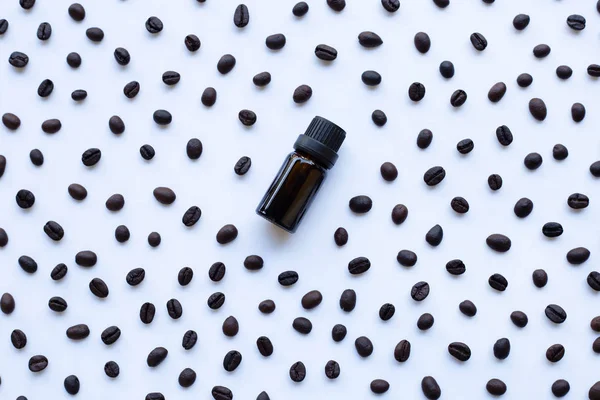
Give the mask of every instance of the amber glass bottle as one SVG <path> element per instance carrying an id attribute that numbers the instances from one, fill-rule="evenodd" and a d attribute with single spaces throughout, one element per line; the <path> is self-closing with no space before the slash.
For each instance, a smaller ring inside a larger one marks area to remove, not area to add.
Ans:
<path id="1" fill-rule="evenodd" d="M 288 155 L 281 168 L 256 210 L 257 214 L 289 232 L 295 232 L 304 215 L 325 179 L 328 169 L 332 168 L 338 157 L 337 152 L 340 148 L 345 138 L 346 132 L 335 124 L 321 117 L 316 116 L 312 121 L 304 134 L 300 134 L 294 145 L 295 151 Z"/>

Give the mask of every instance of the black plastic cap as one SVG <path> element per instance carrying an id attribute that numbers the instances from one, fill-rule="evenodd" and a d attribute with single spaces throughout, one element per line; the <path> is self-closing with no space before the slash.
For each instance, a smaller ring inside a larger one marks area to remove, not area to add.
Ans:
<path id="1" fill-rule="evenodd" d="M 346 136 L 346 132 L 341 128 L 327 119 L 316 116 L 311 122 L 305 133 L 299 136 L 294 146 L 294 149 L 306 152 L 329 169 L 334 165 L 337 160 L 338 156 L 337 152 L 340 148 Z"/>

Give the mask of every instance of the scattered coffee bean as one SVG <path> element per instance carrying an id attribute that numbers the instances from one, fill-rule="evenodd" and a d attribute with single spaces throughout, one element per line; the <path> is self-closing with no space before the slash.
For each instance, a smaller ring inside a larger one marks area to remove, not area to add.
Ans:
<path id="1" fill-rule="evenodd" d="M 379 314 L 380 319 L 384 321 L 387 321 L 391 319 L 395 313 L 395 306 L 390 303 L 386 303 L 380 307 Z"/>
<path id="2" fill-rule="evenodd" d="M 15 307 L 16 304 L 13 296 L 9 293 L 5 293 L 1 296 L 0 301 L 0 309 L 3 313 L 8 315 L 12 313 L 14 311 Z"/>
<path id="3" fill-rule="evenodd" d="M 394 350 L 394 358 L 399 362 L 405 362 L 409 359 L 411 350 L 411 345 L 409 341 L 405 340 L 401 340 L 396 346 Z"/>
<path id="4" fill-rule="evenodd" d="M 144 144 L 146 145 L 141 146 L 139 151 L 142 158 L 148 161 L 152 159 L 155 155 L 155 151 L 153 147 L 148 144 Z"/>
<path id="5" fill-rule="evenodd" d="M 530 16 L 526 14 L 519 14 L 515 16 L 513 20 L 513 24 L 514 28 L 520 31 L 523 30 L 529 25 L 530 21 Z"/>
<path id="6" fill-rule="evenodd" d="M 101 150 L 97 148 L 90 148 L 82 153 L 82 155 L 81 159 L 84 166 L 90 167 L 95 165 L 100 161 L 101 157 Z"/>
<path id="7" fill-rule="evenodd" d="M 258 310 L 264 314 L 270 314 L 275 311 L 276 308 L 276 304 L 271 300 L 265 300 L 260 303 L 259 302 Z"/>
<path id="8" fill-rule="evenodd" d="M 249 15 L 249 11 L 247 6 L 243 4 L 241 4 L 236 7 L 233 18 L 234 25 L 238 27 L 238 28 L 242 28 L 248 25 L 250 17 Z"/>
<path id="9" fill-rule="evenodd" d="M 173 203 L 176 199 L 176 195 L 174 191 L 171 189 L 167 187 L 158 187 L 154 189 L 153 194 L 156 200 L 160 203 L 165 205 L 169 205 Z"/>
<path id="10" fill-rule="evenodd" d="M 348 240 L 348 233 L 346 229 L 342 227 L 339 227 L 334 233 L 334 240 L 337 246 L 341 247 L 347 244 Z"/>
<path id="11" fill-rule="evenodd" d="M 298 281 L 299 277 L 297 272 L 295 271 L 286 271 L 279 274 L 278 279 L 279 284 L 285 287 L 291 286 L 293 285 Z M 321 295 L 321 299 L 322 301 L 322 297 Z M 304 297 L 303 300 L 304 302 Z"/>
<path id="12" fill-rule="evenodd" d="M 331 360 L 326 363 L 325 368 L 325 374 L 327 378 L 331 379 L 335 379 L 339 377 L 340 373 L 340 368 L 339 363 L 333 360 Z"/>
<path id="13" fill-rule="evenodd" d="M 453 63 L 450 61 L 444 61 L 440 64 L 439 69 L 439 71 L 443 78 L 449 79 L 453 77 L 455 73 L 455 69 Z"/>
<path id="14" fill-rule="evenodd" d="M 380 172 L 384 180 L 385 180 L 389 182 L 393 181 L 397 178 L 398 174 L 398 171 L 396 167 L 393 163 L 389 162 L 385 162 L 381 165 L 380 170 Z"/>
<path id="15" fill-rule="evenodd" d="M 48 221 L 45 225 L 43 229 L 49 238 L 55 241 L 60 241 L 64 236 L 64 230 L 61 225 L 54 221 Z"/>
<path id="16" fill-rule="evenodd" d="M 80 89 L 76 90 L 71 93 L 71 98 L 75 101 L 82 101 L 86 99 L 87 97 L 87 91 Z"/>
<path id="17" fill-rule="evenodd" d="M 299 86 L 294 90 L 293 97 L 293 101 L 298 104 L 301 104 L 307 102 L 312 96 L 313 92 L 311 87 L 307 85 L 304 84 Z"/>
<path id="18" fill-rule="evenodd" d="M 392 210 L 391 217 L 394 224 L 399 225 L 403 223 L 407 219 L 408 213 L 408 209 L 405 205 L 401 204 L 397 204 Z"/>
<path id="19" fill-rule="evenodd" d="M 571 115 L 574 122 L 580 122 L 584 119 L 586 114 L 586 110 L 584 105 L 580 103 L 574 103 L 571 108 Z"/>
<path id="20" fill-rule="evenodd" d="M 446 173 L 443 167 L 439 166 L 434 166 L 426 171 L 423 177 L 424 182 L 429 186 L 434 186 L 440 183 L 445 177 Z"/>
<path id="21" fill-rule="evenodd" d="M 166 307 L 169 315 L 172 319 L 178 319 L 182 316 L 183 312 L 183 309 L 181 303 L 176 299 L 171 299 L 166 303 Z"/>
<path id="22" fill-rule="evenodd" d="M 214 399 L 217 400 L 232 400 L 233 398 L 233 394 L 231 390 L 226 387 L 220 386 L 215 386 L 214 388 L 213 386 L 211 393 Z"/>
<path id="23" fill-rule="evenodd" d="M 302 317 L 299 317 L 293 320 L 292 326 L 296 331 L 302 334 L 309 334 L 312 330 L 312 324 L 310 320 L 306 318 Z"/>
<path id="24" fill-rule="evenodd" d="M 459 259 L 455 259 L 450 261 L 446 264 L 446 269 L 451 275 L 455 275 L 455 276 L 464 274 L 466 271 L 466 267 L 463 261 Z"/>
<path id="25" fill-rule="evenodd" d="M 367 70 L 362 73 L 361 78 L 362 81 L 365 85 L 370 86 L 376 86 L 380 84 L 382 80 L 382 79 L 381 75 L 377 72 L 372 70 Z"/>
<path id="26" fill-rule="evenodd" d="M 598 381 L 591 387 L 588 393 L 588 396 L 590 400 L 600 400 L 600 381 Z"/>
<path id="27" fill-rule="evenodd" d="M 220 73 L 224 75 L 230 72 L 234 68 L 236 64 L 236 60 L 234 56 L 230 54 L 224 54 L 219 60 L 217 64 L 217 69 Z"/>
<path id="28" fill-rule="evenodd" d="M 148 354 L 147 359 L 147 365 L 152 368 L 156 367 L 164 361 L 168 355 L 168 351 L 166 348 L 162 347 L 156 347 Z"/>
<path id="29" fill-rule="evenodd" d="M 425 300 L 428 296 L 430 292 L 430 287 L 428 283 L 423 281 L 422 281 L 413 285 L 412 289 L 411 290 L 411 295 L 412 299 L 419 302 Z"/>
<path id="30" fill-rule="evenodd" d="M 410 86 L 408 90 L 408 95 L 411 100 L 415 102 L 421 101 L 425 96 L 426 90 L 424 85 L 418 82 L 413 82 Z"/>
<path id="31" fill-rule="evenodd" d="M 74 3 L 69 6 L 68 11 L 69 14 L 72 19 L 78 22 L 82 21 L 85 17 L 86 13 L 84 7 L 80 4 L 78 3 Z"/>
<path id="32" fill-rule="evenodd" d="M 507 88 L 505 83 L 503 82 L 498 82 L 491 87 L 488 93 L 488 98 L 491 102 L 495 103 L 500 101 L 504 96 L 506 92 Z"/>
<path id="33" fill-rule="evenodd" d="M 421 149 L 425 149 L 429 147 L 433 139 L 433 133 L 428 129 L 424 129 L 419 132 L 419 133 L 417 137 L 417 146 Z"/>
<path id="34" fill-rule="evenodd" d="M 553 238 L 556 237 L 561 236 L 563 232 L 563 228 L 561 224 L 556 222 L 547 222 L 542 228 L 542 233 L 547 237 Z"/>
<path id="35" fill-rule="evenodd" d="M 564 160 L 568 157 L 569 153 L 567 148 L 564 145 L 560 144 L 556 144 L 553 148 L 553 158 L 558 161 L 560 161 Z"/>
<path id="36" fill-rule="evenodd" d="M 462 140 L 457 143 L 457 151 L 461 154 L 467 154 L 471 152 L 474 148 L 474 142 L 470 139 L 467 138 Z"/>
<path id="37" fill-rule="evenodd" d="M 353 311 L 356 305 L 357 297 L 357 295 L 355 291 L 351 289 L 347 289 L 342 292 L 342 293 L 340 297 L 339 304 L 341 309 L 346 312 L 350 312 Z"/>
<path id="38" fill-rule="evenodd" d="M 579 193 L 573 193 L 568 197 L 567 202 L 570 208 L 575 209 L 583 209 L 588 207 L 589 203 L 589 199 L 586 195 Z"/>
<path id="39" fill-rule="evenodd" d="M 297 361 L 299 362 L 295 362 L 290 368 L 289 371 L 289 375 L 291 380 L 298 383 L 301 382 L 305 379 L 306 375 L 306 368 L 304 364 L 300 361 Z M 334 1 L 332 0 L 328 0 L 328 2 L 330 1 Z"/>
<path id="40" fill-rule="evenodd" d="M 477 311 L 477 309 L 475 305 L 472 301 L 468 300 L 465 300 L 459 304 L 459 310 L 465 315 L 469 317 L 472 317 L 476 315 Z"/>
<path id="41" fill-rule="evenodd" d="M 200 40 L 197 36 L 193 34 L 188 34 L 184 39 L 184 43 L 189 52 L 195 52 L 200 49 L 201 45 L 201 41 Z"/>
<path id="42" fill-rule="evenodd" d="M 562 66 L 557 67 L 556 72 L 557 77 L 563 80 L 569 79 L 572 75 L 573 71 L 570 67 L 565 65 L 560 65 Z"/>
<path id="43" fill-rule="evenodd" d="M 77 265 L 84 267 L 93 267 L 97 262 L 97 254 L 92 251 L 88 250 L 84 250 L 77 253 L 75 257 L 75 261 Z"/>
<path id="44" fill-rule="evenodd" d="M 216 103 L 217 97 L 217 93 L 215 89 L 211 87 L 207 87 L 203 92 L 201 97 L 201 101 L 203 105 L 207 107 L 211 107 Z"/>
<path id="45" fill-rule="evenodd" d="M 414 43 L 415 47 L 420 53 L 424 54 L 428 52 L 430 50 L 431 46 L 431 40 L 428 34 L 424 32 L 418 32 L 414 37 Z"/>
<path id="46" fill-rule="evenodd" d="M 406 267 L 410 267 L 414 266 L 417 262 L 418 256 L 417 258 L 417 254 L 412 251 L 408 250 L 402 250 L 398 253 L 397 258 L 397 260 L 401 265 Z"/>
<path id="47" fill-rule="evenodd" d="M 262 269 L 264 265 L 264 261 L 261 256 L 255 255 L 250 255 L 245 258 L 244 262 L 244 266 L 247 270 L 254 271 Z"/>
<path id="48" fill-rule="evenodd" d="M 535 269 L 532 274 L 532 278 L 533 282 L 536 287 L 541 288 L 545 287 L 548 281 L 548 276 L 545 270 L 541 269 Z"/>
<path id="49" fill-rule="evenodd" d="M 156 110 L 153 114 L 153 121 L 159 125 L 164 126 L 170 124 L 172 121 L 172 117 L 171 113 L 166 110 L 158 109 L 160 110 Z"/>
<path id="50" fill-rule="evenodd" d="M 242 358 L 242 354 L 235 350 L 233 350 L 228 352 L 225 356 L 223 361 L 223 365 L 224 369 L 228 372 L 232 372 L 241 364 Z"/>
<path id="51" fill-rule="evenodd" d="M 104 37 L 104 33 L 102 29 L 97 27 L 91 27 L 86 30 L 86 35 L 90 41 L 95 42 L 100 42 L 102 41 Z"/>
<path id="52" fill-rule="evenodd" d="M 392 13 L 397 12 L 400 7 L 400 1 L 398 0 L 381 0 L 381 3 L 384 9 L 389 12 Z"/>
<path id="53" fill-rule="evenodd" d="M 216 239 L 219 244 L 226 244 L 231 242 L 235 240 L 238 235 L 238 231 L 234 224 L 227 224 L 220 229 L 216 235 Z"/>
<path id="54" fill-rule="evenodd" d="M 66 60 L 68 65 L 72 68 L 77 68 L 81 65 L 82 61 L 81 57 L 78 53 L 74 52 L 72 52 L 67 55 Z"/>
<path id="55" fill-rule="evenodd" d="M 563 358 L 565 353 L 565 349 L 563 345 L 559 344 L 554 344 L 549 347 L 546 352 L 546 356 L 547 360 L 553 363 L 555 363 L 559 361 Z"/>
<path id="56" fill-rule="evenodd" d="M 8 29 L 9 25 L 9 22 L 5 19 L 0 19 L 0 35 L 1 35 L 5 34 Z"/>
<path id="57" fill-rule="evenodd" d="M 373 48 L 378 47 L 383 44 L 383 41 L 379 35 L 373 32 L 369 31 L 364 31 L 359 34 L 358 39 L 360 45 L 366 48 Z"/>
<path id="58" fill-rule="evenodd" d="M 98 278 L 94 278 L 90 281 L 89 286 L 91 293 L 100 298 L 104 298 L 108 297 L 109 293 L 109 291 L 108 287 L 104 281 L 102 279 Z"/>
<path id="59" fill-rule="evenodd" d="M 111 326 L 107 328 L 101 333 L 101 338 L 102 342 L 106 345 L 109 345 L 113 344 L 120 338 L 121 334 L 121 329 L 116 326 Z"/>
<path id="60" fill-rule="evenodd" d="M 225 295 L 220 292 L 216 292 L 209 296 L 207 303 L 208 307 L 214 310 L 218 309 L 224 304 L 225 300 Z M 271 306 L 268 304 L 263 305 L 268 308 Z M 274 302 L 273 305 L 274 306 Z M 274 311 L 274 307 L 273 308 Z"/>
<path id="61" fill-rule="evenodd" d="M 443 228 L 438 224 L 434 226 L 426 233 L 425 238 L 426 242 L 430 245 L 435 247 L 442 243 L 443 237 Z"/>
<path id="62" fill-rule="evenodd" d="M 16 68 L 23 68 L 27 65 L 29 61 L 29 57 L 24 53 L 16 51 L 12 53 L 11 53 L 9 57 L 9 64 Z"/>
<path id="63" fill-rule="evenodd" d="M 146 302 L 141 306 L 139 316 L 140 316 L 140 320 L 145 324 L 150 324 L 153 320 L 155 315 L 156 309 L 154 305 L 152 303 Z"/>
<path id="64" fill-rule="evenodd" d="M 303 1 L 298 3 L 293 7 L 292 11 L 293 15 L 297 17 L 301 17 L 307 14 L 309 10 L 309 5 L 305 2 Z"/>
<path id="65" fill-rule="evenodd" d="M 493 351 L 494 355 L 497 359 L 503 360 L 507 358 L 510 354 L 511 346 L 509 339 L 505 338 L 501 338 L 496 341 L 493 347 Z"/>
<path id="66" fill-rule="evenodd" d="M 528 319 L 527 315 L 523 312 L 519 311 L 515 311 L 511 313 L 510 318 L 514 325 L 520 328 L 524 328 L 528 323 Z"/>
<path id="67" fill-rule="evenodd" d="M 497 396 L 501 396 L 505 394 L 507 390 L 507 386 L 506 385 L 502 380 L 495 378 L 489 380 L 486 385 L 486 390 L 492 395 Z"/>
<path id="68" fill-rule="evenodd" d="M 434 318 L 431 314 L 427 313 L 424 313 L 418 318 L 417 323 L 417 328 L 422 331 L 425 331 L 430 329 L 434 324 Z"/>
<path id="69" fill-rule="evenodd" d="M 163 24 L 161 20 L 157 17 L 153 16 L 149 18 L 148 18 L 146 22 L 145 21 L 145 26 L 148 32 L 155 34 L 161 32 L 163 29 Z"/>
<path id="70" fill-rule="evenodd" d="M 534 205 L 532 201 L 530 199 L 526 198 L 521 198 L 521 199 L 517 201 L 514 207 L 514 212 L 516 216 L 520 218 L 524 218 L 530 215 L 533 210 Z"/>
<path id="71" fill-rule="evenodd" d="M 521 73 L 517 78 L 517 84 L 521 87 L 526 88 L 524 87 L 529 87 L 532 83 L 533 82 L 533 78 L 530 74 L 526 73 Z"/>
<path id="72" fill-rule="evenodd" d="M 20 127 L 21 123 L 21 121 L 19 117 L 14 114 L 10 113 L 6 113 L 2 115 L 2 123 L 10 130 L 16 130 Z"/>
<path id="73" fill-rule="evenodd" d="M 145 270 L 142 268 L 135 268 L 128 272 L 126 276 L 126 282 L 131 286 L 136 286 L 143 282 L 143 281 L 145 277 Z"/>
<path id="74" fill-rule="evenodd" d="M 347 330 L 345 326 L 341 324 L 336 324 L 332 329 L 332 338 L 335 342 L 339 342 L 343 341 L 347 334 Z"/>
<path id="75" fill-rule="evenodd" d="M 453 342 L 448 345 L 448 350 L 449 354 L 458 360 L 464 362 L 469 360 L 471 356 L 471 350 L 467 344 L 460 342 Z"/>
<path id="76" fill-rule="evenodd" d="M 350 274 L 354 275 L 358 275 L 367 272 L 370 268 L 371 267 L 371 263 L 369 259 L 365 257 L 357 257 L 349 262 L 348 267 Z"/>
<path id="77" fill-rule="evenodd" d="M 88 337 L 90 333 L 90 331 L 89 327 L 85 324 L 78 324 L 68 328 L 66 331 L 66 335 L 69 339 L 74 340 L 82 340 Z"/>
<path id="78" fill-rule="evenodd" d="M 441 389 L 437 382 L 433 377 L 429 376 L 425 376 L 422 380 L 421 384 L 421 388 L 423 393 L 427 399 L 432 400 L 438 400 L 441 396 Z M 444 0 L 447 1 L 449 4 L 449 0 Z M 435 0 L 440 1 L 442 0 Z"/>
<path id="79" fill-rule="evenodd" d="M 243 125 L 247 126 L 251 126 L 255 124 L 257 120 L 257 116 L 256 115 L 253 111 L 245 109 L 242 109 L 238 114 L 238 118 Z"/>
<path id="80" fill-rule="evenodd" d="M 382 394 L 388 391 L 390 387 L 390 385 L 386 380 L 380 379 L 376 379 L 371 382 L 370 387 L 371 391 L 376 394 Z"/>
<path id="81" fill-rule="evenodd" d="M 182 286 L 187 286 L 192 280 L 194 275 L 193 270 L 189 267 L 183 267 L 178 273 L 178 283 Z"/>
<path id="82" fill-rule="evenodd" d="M 237 175 L 242 176 L 246 174 L 249 170 L 251 166 L 251 158 L 246 156 L 242 156 L 236 163 L 234 167 L 234 171 Z"/>
<path id="83" fill-rule="evenodd" d="M 458 89 L 451 96 L 450 102 L 453 107 L 460 107 L 466 102 L 467 98 L 467 93 L 463 90 Z"/>
<path id="84" fill-rule="evenodd" d="M 549 320 L 557 324 L 561 324 L 561 323 L 565 322 L 566 318 L 567 318 L 567 314 L 563 308 L 555 304 L 551 304 L 547 306 L 545 310 L 545 314 Z"/>
<path id="85" fill-rule="evenodd" d="M 151 392 L 146 395 L 145 400 L 166 400 L 164 395 L 162 393 L 158 392 Z"/>
<path id="86" fill-rule="evenodd" d="M 49 79 L 44 79 L 40 84 L 37 91 L 38 95 L 39 96 L 43 98 L 50 96 L 54 89 L 54 83 Z"/>
<path id="87" fill-rule="evenodd" d="M 256 344 L 258 349 L 260 353 L 263 357 L 268 357 L 272 355 L 274 350 L 273 344 L 269 338 L 265 336 L 262 336 L 257 339 Z"/>
<path id="88" fill-rule="evenodd" d="M 38 166 L 38 167 L 43 165 L 44 161 L 44 157 L 42 152 L 38 149 L 32 149 L 29 155 L 31 161 L 33 165 Z"/>
<path id="89" fill-rule="evenodd" d="M 106 208 L 110 211 L 114 212 L 119 211 L 123 208 L 125 204 L 125 200 L 123 195 L 119 194 L 114 194 L 109 197 L 105 203 Z"/>
<path id="90" fill-rule="evenodd" d="M 53 269 L 50 274 L 52 280 L 57 281 L 62 279 L 66 276 L 68 272 L 68 268 L 65 264 L 61 263 L 58 263 Z"/>
<path id="91" fill-rule="evenodd" d="M 600 65 L 596 64 L 590 64 L 587 68 L 587 73 L 592 77 L 600 77 Z"/>
<path id="92" fill-rule="evenodd" d="M 265 71 L 257 74 L 253 77 L 253 82 L 256 86 L 260 87 L 264 87 L 268 85 L 271 81 L 272 78 L 270 73 Z"/>
<path id="93" fill-rule="evenodd" d="M 600 177 L 600 161 L 596 161 L 590 165 L 589 170 L 592 176 L 593 176 L 596 178 Z"/>
<path id="94" fill-rule="evenodd" d="M 532 116 L 539 121 L 544 121 L 547 115 L 547 109 L 546 105 L 542 99 L 536 98 L 532 98 L 529 103 L 529 110 Z"/>
<path id="95" fill-rule="evenodd" d="M 489 285 L 494 289 L 501 292 L 505 291 L 508 285 L 508 282 L 506 278 L 500 274 L 496 273 L 496 274 L 491 275 L 489 279 L 488 280 Z"/>
<path id="96" fill-rule="evenodd" d="M 576 14 L 571 14 L 567 19 L 567 25 L 572 29 L 578 31 L 585 29 L 586 25 L 586 20 L 583 16 Z"/>
<path id="97" fill-rule="evenodd" d="M 544 58 L 548 56 L 550 54 L 551 50 L 550 46 L 549 46 L 545 44 L 540 44 L 536 46 L 535 46 L 533 50 L 533 53 L 536 58 Z"/>
<path id="98" fill-rule="evenodd" d="M 63 312 L 68 308 L 68 304 L 64 298 L 57 296 L 50 298 L 48 302 L 48 306 L 52 311 L 57 312 Z"/>
<path id="99" fill-rule="evenodd" d="M 368 357 L 372 354 L 374 349 L 373 344 L 370 339 L 365 336 L 360 336 L 362 337 L 358 337 L 355 341 L 355 347 L 357 352 L 360 356 L 364 358 Z"/>
<path id="100" fill-rule="evenodd" d="M 462 197 L 457 196 L 452 199 L 450 204 L 452 209 L 456 212 L 460 214 L 464 214 L 468 212 L 470 208 L 470 206 L 467 200 Z"/>
<path id="101" fill-rule="evenodd" d="M 315 49 L 315 53 L 316 57 L 324 61 L 332 61 L 336 59 L 338 54 L 336 49 L 330 46 L 323 44 L 319 44 L 321 45 L 317 45 Z"/>
<path id="102" fill-rule="evenodd" d="M 570 390 L 570 386 L 569 382 L 563 379 L 559 379 L 554 382 L 551 387 L 552 394 L 556 397 L 563 397 L 567 395 Z"/>
<path id="103" fill-rule="evenodd" d="M 183 336 L 182 341 L 182 347 L 186 350 L 190 350 L 196 345 L 198 338 L 198 337 L 197 333 L 193 330 L 187 330 Z"/>
<path id="104" fill-rule="evenodd" d="M 279 50 L 281 49 L 285 46 L 286 42 L 286 36 L 280 33 L 278 34 L 274 34 L 267 37 L 265 41 L 266 46 L 271 50 Z"/>
<path id="105" fill-rule="evenodd" d="M 30 358 L 28 364 L 29 370 L 32 372 L 38 372 L 42 371 L 48 366 L 49 362 L 47 358 L 45 356 L 41 355 L 35 355 Z"/>
<path id="106" fill-rule="evenodd" d="M 538 153 L 529 153 L 524 159 L 524 164 L 527 169 L 531 170 L 535 170 L 540 167 L 543 162 L 543 160 L 542 156 Z"/>
<path id="107" fill-rule="evenodd" d="M 485 37 L 480 33 L 475 33 L 471 34 L 470 39 L 471 42 L 473 46 L 476 50 L 481 51 L 485 50 L 488 44 L 488 43 Z"/>
<path id="108" fill-rule="evenodd" d="M 196 138 L 192 138 L 187 142 L 186 147 L 186 153 L 189 159 L 194 160 L 195 160 L 199 159 L 202 154 L 203 150 L 203 146 L 201 141 L 200 140 Z"/>
<path id="109" fill-rule="evenodd" d="M 349 207 L 354 213 L 361 214 L 368 213 L 371 209 L 373 204 L 371 198 L 365 195 L 360 195 L 354 197 L 350 199 L 349 203 Z"/>
<path id="110" fill-rule="evenodd" d="M 109 120 L 109 128 L 113 134 L 119 135 L 123 133 L 125 130 L 125 125 L 121 117 L 114 115 Z"/>
<path id="111" fill-rule="evenodd" d="M 233 337 L 237 335 L 239 331 L 239 324 L 236 318 L 232 316 L 228 316 L 223 323 L 222 327 L 222 331 L 224 335 L 229 337 Z"/>
<path id="112" fill-rule="evenodd" d="M 38 265 L 36 261 L 32 258 L 28 256 L 24 255 L 20 257 L 19 256 L 18 262 L 21 268 L 26 272 L 30 274 L 32 274 L 36 272 L 38 268 Z"/>
<path id="113" fill-rule="evenodd" d="M 11 342 L 15 348 L 19 350 L 24 348 L 27 344 L 27 336 L 22 330 L 16 329 L 12 331 L 10 338 Z"/>
<path id="114" fill-rule="evenodd" d="M 590 252 L 587 248 L 583 247 L 574 248 L 567 253 L 566 258 L 569 263 L 573 265 L 578 265 L 583 263 L 587 261 L 590 256 Z"/>
<path id="115" fill-rule="evenodd" d="M 185 368 L 180 374 L 178 378 L 178 382 L 180 386 L 186 388 L 192 386 L 195 382 L 197 377 L 196 373 L 193 369 L 189 368 Z"/>
<path id="116" fill-rule="evenodd" d="M 591 289 L 595 290 L 596 291 L 600 291 L 600 272 L 595 271 L 591 271 L 593 272 L 590 272 L 587 278 L 587 282 Z"/>
<path id="117" fill-rule="evenodd" d="M 600 332 L 600 316 L 597 316 L 591 319 L 590 325 L 591 329 L 596 332 Z"/>

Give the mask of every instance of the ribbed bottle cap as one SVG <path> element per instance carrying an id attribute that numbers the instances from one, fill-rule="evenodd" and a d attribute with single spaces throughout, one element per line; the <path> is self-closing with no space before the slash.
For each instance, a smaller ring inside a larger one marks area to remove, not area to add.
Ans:
<path id="1" fill-rule="evenodd" d="M 304 134 L 299 136 L 294 146 L 295 149 L 305 151 L 313 156 L 330 168 L 334 165 L 338 157 L 337 152 L 340 148 L 346 136 L 346 132 L 340 127 L 328 120 L 319 116 L 315 116 L 311 122 Z"/>

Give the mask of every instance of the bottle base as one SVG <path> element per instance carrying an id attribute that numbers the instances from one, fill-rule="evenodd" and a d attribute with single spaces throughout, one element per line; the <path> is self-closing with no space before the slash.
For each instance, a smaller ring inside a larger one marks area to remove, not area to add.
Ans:
<path id="1" fill-rule="evenodd" d="M 297 228 L 297 226 L 292 229 L 280 224 L 278 221 L 272 218 L 258 209 L 255 211 L 257 215 L 272 223 L 272 224 L 285 231 L 291 234 L 295 233 Z"/>

